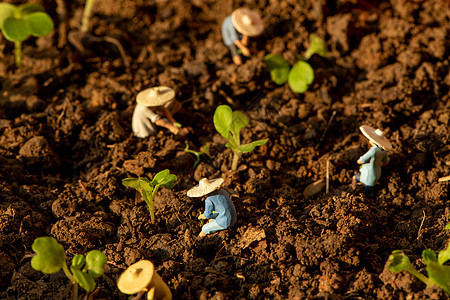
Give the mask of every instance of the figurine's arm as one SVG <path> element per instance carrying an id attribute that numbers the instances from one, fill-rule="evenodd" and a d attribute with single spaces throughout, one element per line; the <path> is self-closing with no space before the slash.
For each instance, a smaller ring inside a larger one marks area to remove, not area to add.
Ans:
<path id="1" fill-rule="evenodd" d="M 362 164 L 367 163 L 370 161 L 374 154 L 375 148 L 372 148 L 357 160 L 358 164 Z"/>
<path id="2" fill-rule="evenodd" d="M 203 215 L 205 216 L 205 218 L 209 219 L 215 216 L 214 212 L 213 214 L 214 209 L 214 205 L 211 200 L 207 198 L 205 201 L 205 211 Z"/>
<path id="3" fill-rule="evenodd" d="M 160 120 L 155 121 L 155 124 L 162 127 L 166 128 L 172 132 L 172 133 L 177 134 L 179 133 L 180 129 L 174 125 L 168 122 L 163 119 L 158 119 Z"/>
<path id="4" fill-rule="evenodd" d="M 237 47 L 242 50 L 242 54 L 248 57 L 250 56 L 250 51 L 245 45 L 244 46 L 240 40 L 235 40 L 234 42 Z"/>

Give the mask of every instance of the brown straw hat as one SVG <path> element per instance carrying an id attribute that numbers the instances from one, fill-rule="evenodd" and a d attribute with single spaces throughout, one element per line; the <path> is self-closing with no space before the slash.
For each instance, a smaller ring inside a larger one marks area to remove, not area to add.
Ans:
<path id="1" fill-rule="evenodd" d="M 232 16 L 232 22 L 237 31 L 243 34 L 250 36 L 257 36 L 261 34 L 264 29 L 264 24 L 262 19 L 258 13 L 247 8 L 240 8 L 233 11 Z"/>
<path id="2" fill-rule="evenodd" d="M 154 87 L 146 89 L 142 91 L 137 94 L 137 103 L 147 107 L 152 107 L 161 106 L 174 99 L 175 95 L 174 90 L 169 87 L 165 86 L 161 86 L 157 87 Z"/>
<path id="3" fill-rule="evenodd" d="M 384 136 L 382 131 L 379 129 L 375 129 L 369 126 L 365 125 L 364 125 L 360 127 L 361 132 L 371 141 L 377 145 L 379 147 L 385 150 L 390 150 L 393 148 L 391 144 L 388 139 Z"/>
<path id="4" fill-rule="evenodd" d="M 120 276 L 117 282 L 118 289 L 125 294 L 134 294 L 138 293 L 142 291 L 146 291 L 152 280 L 155 268 L 152 262 L 146 260 L 142 260 L 128 267 Z"/>
<path id="5" fill-rule="evenodd" d="M 206 178 L 204 178 L 199 181 L 199 185 L 196 186 L 187 191 L 187 195 L 190 197 L 201 197 L 210 193 L 216 190 L 221 186 L 224 181 L 225 180 L 221 178 L 209 180 Z"/>

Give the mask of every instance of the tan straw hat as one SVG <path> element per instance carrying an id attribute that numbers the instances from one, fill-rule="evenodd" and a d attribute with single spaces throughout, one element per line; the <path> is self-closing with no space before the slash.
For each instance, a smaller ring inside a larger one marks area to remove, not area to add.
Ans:
<path id="1" fill-rule="evenodd" d="M 388 139 L 384 136 L 382 131 L 379 129 L 375 129 L 369 126 L 365 125 L 364 125 L 360 127 L 361 132 L 371 141 L 377 145 L 379 147 L 385 150 L 390 150 L 393 148 L 391 144 Z"/>
<path id="2" fill-rule="evenodd" d="M 146 89 L 142 91 L 137 94 L 137 103 L 138 103 L 147 107 L 152 107 L 161 106 L 174 99 L 175 95 L 174 90 L 169 87 L 165 86 L 160 86 L 158 87 L 154 87 Z"/>
<path id="3" fill-rule="evenodd" d="M 152 262 L 146 260 L 142 260 L 127 268 L 120 276 L 117 282 L 118 289 L 125 294 L 134 294 L 138 293 L 142 291 L 147 291 L 147 288 L 150 284 L 155 273 L 155 268 Z"/>
<path id="4" fill-rule="evenodd" d="M 221 186 L 224 181 L 225 180 L 221 178 L 209 180 L 206 178 L 204 178 L 199 181 L 199 185 L 196 186 L 187 191 L 187 195 L 190 197 L 201 197 L 210 193 L 216 190 Z"/>
<path id="5" fill-rule="evenodd" d="M 264 29 L 264 24 L 262 19 L 258 13 L 247 8 L 240 8 L 233 11 L 232 16 L 232 22 L 237 31 L 243 34 L 250 36 L 257 36 L 261 34 Z"/>

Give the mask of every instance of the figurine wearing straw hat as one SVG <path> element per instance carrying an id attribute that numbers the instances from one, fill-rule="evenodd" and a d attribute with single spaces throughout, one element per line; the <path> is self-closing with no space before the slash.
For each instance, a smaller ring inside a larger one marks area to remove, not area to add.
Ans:
<path id="1" fill-rule="evenodd" d="M 392 149 L 392 145 L 380 129 L 375 129 L 366 125 L 360 127 L 361 132 L 369 139 L 369 144 L 372 146 L 369 151 L 358 159 L 357 163 L 362 165 L 360 168 L 360 172 L 356 173 L 353 179 L 352 185 L 355 190 L 356 186 L 356 182 L 360 182 L 364 185 L 365 191 L 365 196 L 370 197 L 375 197 L 374 187 L 381 175 L 381 167 L 388 163 L 389 159 L 387 151 Z"/>
<path id="2" fill-rule="evenodd" d="M 238 8 L 230 15 L 224 19 L 221 30 L 223 40 L 225 44 L 230 50 L 233 61 L 236 65 L 242 65 L 242 58 L 238 52 L 238 48 L 241 50 L 243 55 L 249 57 L 250 55 L 250 51 L 248 47 L 249 37 L 252 37 L 260 35 L 264 29 L 264 24 L 259 14 L 258 13 L 247 8 Z"/>
<path id="3" fill-rule="evenodd" d="M 196 240 L 200 240 L 208 234 L 227 229 L 228 228 L 236 223 L 237 217 L 236 210 L 234 205 L 230 198 L 230 194 L 224 189 L 219 189 L 224 180 L 221 178 L 209 180 L 206 177 L 200 180 L 198 185 L 188 190 L 187 195 L 190 197 L 198 197 L 207 196 L 205 203 L 205 212 L 199 216 L 199 219 L 211 219 L 202 228 L 202 230 Z"/>
<path id="4" fill-rule="evenodd" d="M 163 86 L 159 86 L 146 89 L 138 93 L 136 100 L 137 104 L 133 113 L 132 122 L 132 128 L 135 135 L 140 138 L 145 138 L 155 133 L 155 125 L 157 125 L 168 129 L 173 133 L 183 136 L 190 132 L 191 128 L 181 128 L 179 125 L 172 116 L 181 108 L 181 104 L 175 100 L 175 91 L 169 87 Z M 164 118 L 161 117 L 161 112 L 166 117 Z"/>

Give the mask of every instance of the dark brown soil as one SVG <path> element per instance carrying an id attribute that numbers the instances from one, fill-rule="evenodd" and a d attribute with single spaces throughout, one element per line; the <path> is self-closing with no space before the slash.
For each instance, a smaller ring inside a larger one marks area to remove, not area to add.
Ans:
<path id="1" fill-rule="evenodd" d="M 449 182 L 437 182 L 440 177 L 450 175 L 449 6 L 446 0 L 336 1 L 295 0 L 265 1 L 104 0 L 96 2 L 89 34 L 116 39 L 124 47 L 125 61 L 114 44 L 104 39 L 93 39 L 84 54 L 67 41 L 68 34 L 78 30 L 84 1 L 40 1 L 55 21 L 55 31 L 47 37 L 24 42 L 24 66 L 18 70 L 14 65 L 11 42 L 0 36 L 0 266 L 0 299 L 68 299 L 71 290 L 63 272 L 45 276 L 30 267 L 31 244 L 36 237 L 53 236 L 65 247 L 68 261 L 76 254 L 99 249 L 109 258 L 104 277 L 99 278 L 93 296 L 102 299 L 127 299 L 116 287 L 116 279 L 127 266 L 141 259 L 151 259 L 177 299 L 442 299 L 447 297 L 439 288 L 427 287 L 408 273 L 392 274 L 387 268 L 387 258 L 394 249 L 403 249 L 418 270 L 425 271 L 420 252 L 428 247 L 437 251 L 446 247 L 450 235 L 443 228 L 449 221 Z M 212 160 L 193 168 L 194 156 L 183 152 L 186 140 L 163 130 L 145 140 L 133 137 L 131 119 L 138 90 L 157 85 L 172 86 L 184 108 L 175 118 L 196 132 L 187 137 L 192 150 L 210 144 L 208 153 Z M 224 177 L 226 186 L 240 194 L 234 198 L 239 220 L 235 227 L 194 242 L 202 224 L 196 219 L 204 203 L 185 194 L 201 177 Z M 326 39 L 330 57 L 311 57 L 316 79 L 305 94 L 295 94 L 286 86 L 273 85 L 262 61 L 267 53 L 282 54 L 292 65 L 307 47 L 309 33 L 315 32 Z M 356 161 L 369 147 L 357 128 L 363 124 L 382 128 L 394 146 L 390 164 L 384 168 L 376 199 L 365 199 L 361 190 L 351 191 L 351 178 L 358 168 Z M 263 36 L 253 40 L 254 55 L 241 66 L 234 66 L 220 36 L 221 21 L 240 5 L 261 11 L 267 28 Z M 243 142 L 269 137 L 269 143 L 242 157 L 238 171 L 230 171 L 232 154 L 214 128 L 212 118 L 216 106 L 227 103 L 227 97 L 234 100 L 233 108 L 247 111 L 252 123 L 243 131 Z M 151 176 L 166 168 L 179 177 L 173 190 L 161 190 L 156 201 L 156 223 L 151 223 L 148 209 L 143 201 L 135 201 L 135 193 L 121 184 L 123 177 Z M 327 158 L 330 162 L 330 190 L 305 199 L 303 192 L 309 184 L 325 177 Z M 319 143 L 333 112 L 337 112 L 323 140 Z"/>

